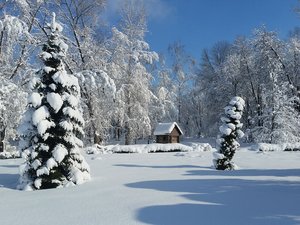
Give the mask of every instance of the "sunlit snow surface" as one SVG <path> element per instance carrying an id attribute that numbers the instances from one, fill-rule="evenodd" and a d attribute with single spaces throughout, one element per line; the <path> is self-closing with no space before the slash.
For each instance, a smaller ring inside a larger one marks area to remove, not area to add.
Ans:
<path id="1" fill-rule="evenodd" d="M 92 178 L 90 182 L 75 187 L 27 192 L 15 190 L 18 177 L 18 166 L 21 162 L 21 159 L 0 160 L 0 192 L 1 200 L 0 209 L 0 225 L 70 225 L 127 225 L 144 224 L 167 225 L 282 225 L 293 225 L 300 224 L 300 152 L 284 152 L 278 151 L 261 153 L 243 148 L 236 153 L 234 160 L 240 169 L 235 171 L 217 171 L 212 168 L 212 151 L 203 151 L 168 153 L 110 154 L 84 155 L 91 167 Z"/>

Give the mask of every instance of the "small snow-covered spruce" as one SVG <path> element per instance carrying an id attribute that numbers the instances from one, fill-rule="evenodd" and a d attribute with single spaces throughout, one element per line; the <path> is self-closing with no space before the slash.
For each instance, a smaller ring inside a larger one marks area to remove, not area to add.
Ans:
<path id="1" fill-rule="evenodd" d="M 236 151 L 240 145 L 236 140 L 239 138 L 243 137 L 244 133 L 240 130 L 243 125 L 240 121 L 244 108 L 245 104 L 244 100 L 240 97 L 234 97 L 232 99 L 227 107 L 225 107 L 225 117 L 222 117 L 221 120 L 223 123 L 219 129 L 221 133 L 217 140 L 218 148 L 218 152 L 214 153 L 214 165 L 217 170 L 234 170 L 236 165 L 231 161 Z"/>
<path id="2" fill-rule="evenodd" d="M 33 92 L 28 99 L 28 108 L 23 118 L 23 122 L 19 128 L 19 132 L 22 138 L 19 145 L 23 157 L 26 161 L 20 168 L 21 175 L 19 189 L 32 190 L 62 187 L 71 185 L 80 184 L 90 179 L 89 167 L 79 150 L 83 144 L 80 139 L 83 134 L 82 129 L 84 122 L 81 114 L 78 108 L 78 101 L 80 94 L 80 90 L 77 78 L 67 73 L 64 66 L 63 59 L 65 57 L 68 46 L 65 44 L 61 35 L 62 26 L 55 21 L 55 13 L 51 22 L 47 27 L 49 31 L 47 43 L 43 45 L 43 50 L 40 57 L 45 66 L 38 73 L 39 77 L 34 79 L 30 84 L 33 88 Z"/>

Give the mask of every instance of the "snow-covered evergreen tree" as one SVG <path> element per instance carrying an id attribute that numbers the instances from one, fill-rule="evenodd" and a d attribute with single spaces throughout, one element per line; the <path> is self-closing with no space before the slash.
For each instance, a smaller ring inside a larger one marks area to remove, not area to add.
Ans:
<path id="1" fill-rule="evenodd" d="M 221 170 L 231 170 L 235 169 L 235 164 L 231 161 L 236 151 L 240 144 L 235 139 L 240 138 L 245 134 L 240 130 L 243 124 L 240 121 L 244 108 L 245 104 L 244 100 L 240 97 L 234 97 L 229 104 L 225 109 L 225 117 L 220 118 L 224 124 L 219 127 L 221 134 L 217 140 L 218 145 L 219 149 L 214 155 L 215 156 L 214 163 L 216 169 Z"/>
<path id="2" fill-rule="evenodd" d="M 61 34 L 62 30 L 62 26 L 55 21 L 55 13 L 51 22 L 47 27 L 50 31 L 48 35 L 48 42 L 43 46 L 43 50 L 40 56 L 45 66 L 38 73 L 39 77 L 35 78 L 31 83 L 33 90 L 28 99 L 28 108 L 23 119 L 23 123 L 20 127 L 19 131 L 23 138 L 20 142 L 20 148 L 22 155 L 25 159 L 25 163 L 20 167 L 21 175 L 19 188 L 29 190 L 53 188 L 77 184 L 80 184 L 90 179 L 89 167 L 82 155 L 80 153 L 80 148 L 83 144 L 79 137 L 84 133 L 82 129 L 84 121 L 78 107 L 80 92 L 77 78 L 68 74 L 65 69 L 63 61 L 68 47 L 64 42 Z"/>

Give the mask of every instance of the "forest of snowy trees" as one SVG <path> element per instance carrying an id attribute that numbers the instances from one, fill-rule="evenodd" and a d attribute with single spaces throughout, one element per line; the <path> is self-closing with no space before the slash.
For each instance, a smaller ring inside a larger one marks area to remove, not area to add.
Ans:
<path id="1" fill-rule="evenodd" d="M 81 99 L 80 104 L 85 122 L 84 143 L 100 143 L 115 140 L 120 140 L 127 144 L 135 143 L 139 139 L 150 139 L 157 122 L 178 122 L 187 137 L 214 137 L 218 134 L 219 120 L 227 103 L 235 96 L 240 96 L 246 101 L 242 120 L 245 141 L 275 143 L 300 142 L 300 30 L 295 28 L 285 40 L 280 39 L 276 33 L 264 27 L 257 28 L 250 37 L 238 37 L 231 43 L 220 41 L 211 48 L 203 50 L 200 59 L 195 59 L 187 53 L 182 42 L 170 43 L 166 56 L 154 52 L 145 39 L 147 32 L 147 13 L 140 0 L 125 0 L 119 11 L 119 21 L 111 28 L 102 16 L 105 12 L 106 0 L 54 0 L 50 1 L 38 0 L 16 0 L 0 2 L 0 139 L 13 145 L 19 139 L 17 131 L 22 115 L 25 111 L 28 94 L 32 88 L 32 81 L 42 64 L 41 48 L 48 38 L 46 27 L 47 22 L 51 21 L 51 14 L 55 11 L 57 20 L 63 27 L 64 42 L 68 45 L 68 53 L 63 62 L 67 72 L 78 78 L 81 91 Z"/>

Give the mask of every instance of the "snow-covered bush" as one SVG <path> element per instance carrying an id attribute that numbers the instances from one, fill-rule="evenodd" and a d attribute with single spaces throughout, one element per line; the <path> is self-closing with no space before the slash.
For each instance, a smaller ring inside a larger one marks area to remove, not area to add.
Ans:
<path id="1" fill-rule="evenodd" d="M 7 159 L 16 158 L 20 158 L 21 156 L 20 157 L 20 152 L 15 150 L 16 151 L 9 151 L 1 152 L 0 155 L 0 159 Z"/>
<path id="2" fill-rule="evenodd" d="M 207 143 L 201 143 L 190 146 L 178 143 L 173 143 L 171 144 L 149 144 L 127 145 L 106 145 L 108 146 L 97 145 L 86 147 L 85 150 L 87 154 L 103 154 L 124 153 L 147 153 L 168 152 L 189 152 L 196 151 L 194 152 L 211 151 L 212 147 Z"/>
<path id="3" fill-rule="evenodd" d="M 112 153 L 111 151 L 111 147 L 109 146 L 104 146 L 97 144 L 92 145 L 94 146 L 89 146 L 84 149 L 87 154 L 103 154 Z"/>
<path id="4" fill-rule="evenodd" d="M 113 153 L 147 153 L 166 152 L 185 152 L 192 151 L 192 147 L 177 143 L 175 144 L 159 144 L 139 145 L 117 145 L 112 148 Z"/>
<path id="5" fill-rule="evenodd" d="M 300 143 L 298 142 L 296 143 L 285 143 L 277 144 L 263 143 L 259 143 L 252 146 L 251 147 L 252 150 L 263 152 L 283 151 L 300 151 Z"/>
<path id="6" fill-rule="evenodd" d="M 31 85 L 34 89 L 28 99 L 28 108 L 23 117 L 23 122 L 19 128 L 22 139 L 19 144 L 20 149 L 25 162 L 20 168 L 21 175 L 19 188 L 28 190 L 52 188 L 80 184 L 90 179 L 89 167 L 85 160 L 81 154 L 79 149 L 84 145 L 80 139 L 83 133 L 83 128 L 84 121 L 78 107 L 80 92 L 77 78 L 66 73 L 63 61 L 68 47 L 64 42 L 61 34 L 62 26 L 55 21 L 55 13 L 51 22 L 47 27 L 50 31 L 48 35 L 48 42 L 43 46 L 43 50 L 40 56 L 45 66 L 38 72 L 38 77 L 32 80 Z"/>
<path id="7" fill-rule="evenodd" d="M 193 151 L 212 151 L 212 146 L 210 144 L 206 143 L 193 143 L 192 145 Z"/>
<path id="8" fill-rule="evenodd" d="M 286 143 L 284 147 L 284 151 L 300 151 L 300 142 L 296 142 L 298 143 Z"/>
<path id="9" fill-rule="evenodd" d="M 243 137 L 244 133 L 240 130 L 243 125 L 240 121 L 244 109 L 245 103 L 243 99 L 239 97 L 234 97 L 229 104 L 225 109 L 225 117 L 221 118 L 223 125 L 221 125 L 219 129 L 221 133 L 217 140 L 218 148 L 218 152 L 213 153 L 215 158 L 214 161 L 215 168 L 219 170 L 231 170 L 235 169 L 235 164 L 231 161 L 236 151 L 240 145 L 236 140 L 239 138 Z"/>

